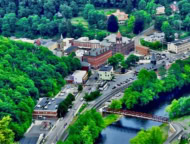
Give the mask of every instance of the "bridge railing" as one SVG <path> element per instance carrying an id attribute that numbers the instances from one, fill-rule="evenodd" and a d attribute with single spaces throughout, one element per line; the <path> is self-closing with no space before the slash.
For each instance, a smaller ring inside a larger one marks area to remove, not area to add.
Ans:
<path id="1" fill-rule="evenodd" d="M 134 117 L 138 117 L 146 119 L 150 119 L 155 121 L 164 122 L 169 122 L 169 119 L 165 117 L 159 116 L 154 115 L 140 112 L 138 112 L 127 110 L 120 109 L 118 110 L 107 108 L 103 108 L 103 112 L 111 113 L 115 113 L 128 116 Z"/>

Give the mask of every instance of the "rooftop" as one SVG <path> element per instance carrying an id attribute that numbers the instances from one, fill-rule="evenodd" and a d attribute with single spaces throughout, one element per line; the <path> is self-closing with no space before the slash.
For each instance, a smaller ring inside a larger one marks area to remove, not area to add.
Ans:
<path id="1" fill-rule="evenodd" d="M 122 35 L 120 34 L 115 35 L 117 34 L 111 34 L 105 38 L 103 39 L 106 41 L 112 43 L 116 43 L 116 37 L 118 36 L 122 37 L 122 41 L 124 43 L 128 43 L 132 40 L 129 38 L 120 36 Z"/>
<path id="2" fill-rule="evenodd" d="M 77 50 L 79 48 L 76 46 L 71 46 L 67 48 L 64 52 L 68 54 L 69 54 Z"/>
<path id="3" fill-rule="evenodd" d="M 84 77 L 85 76 L 87 72 L 83 70 L 76 70 L 72 75 L 72 76 L 79 77 Z"/>
<path id="4" fill-rule="evenodd" d="M 186 44 L 184 43 L 189 43 L 190 41 L 190 37 L 185 37 L 187 38 L 177 40 L 170 43 L 174 43 L 173 44 L 178 46 L 181 45 Z"/>
<path id="5" fill-rule="evenodd" d="M 35 107 L 34 111 L 37 110 L 52 111 L 57 111 L 58 105 L 65 99 L 61 98 L 53 98 L 43 97 L 45 98 L 40 98 L 39 102 L 38 103 Z"/>
<path id="6" fill-rule="evenodd" d="M 111 66 L 104 66 L 100 68 L 99 71 L 110 71 L 114 68 Z"/>
<path id="7" fill-rule="evenodd" d="M 110 49 L 108 48 L 94 48 L 92 49 L 84 54 L 84 55 L 89 56 L 98 56 L 108 51 Z"/>
<path id="8" fill-rule="evenodd" d="M 114 13 L 111 14 L 117 17 L 119 21 L 124 21 L 128 19 L 128 14 L 124 13 L 126 12 L 121 12 L 118 8 L 117 11 Z M 108 17 L 110 16 L 109 14 Z"/>

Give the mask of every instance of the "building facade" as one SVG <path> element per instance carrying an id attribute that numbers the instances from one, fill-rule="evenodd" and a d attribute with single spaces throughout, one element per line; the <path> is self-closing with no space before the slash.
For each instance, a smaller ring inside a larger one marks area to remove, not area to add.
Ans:
<path id="1" fill-rule="evenodd" d="M 136 45 L 135 47 L 135 51 L 137 54 L 144 55 L 144 56 L 149 55 L 150 52 L 148 47 L 145 47 L 140 45 Z"/>
<path id="2" fill-rule="evenodd" d="M 35 107 L 33 113 L 33 118 L 38 119 L 42 119 L 40 118 L 47 119 L 57 119 L 58 117 L 57 111 L 58 105 L 65 99 L 59 98 L 51 98 L 43 97 L 45 98 L 41 98 L 38 103 Z"/>
<path id="3" fill-rule="evenodd" d="M 97 49 L 93 49 L 83 55 L 85 56 L 82 57 L 82 61 L 86 61 L 86 62 L 90 63 L 91 67 L 92 68 L 97 69 L 99 68 L 106 63 L 108 58 L 112 56 L 112 50 L 108 48 L 95 48 Z"/>
<path id="4" fill-rule="evenodd" d="M 165 14 L 165 7 L 164 6 L 160 6 L 156 8 L 156 13 L 157 15 L 164 14 Z"/>
<path id="5" fill-rule="evenodd" d="M 73 73 L 72 78 L 73 76 L 73 83 L 80 84 L 82 84 L 86 82 L 88 78 L 88 75 L 87 71 L 83 70 L 77 70 Z"/>
<path id="6" fill-rule="evenodd" d="M 132 51 L 134 51 L 134 46 L 135 48 L 134 41 L 126 37 L 122 37 L 121 33 L 119 32 L 116 34 L 112 34 L 108 36 L 105 38 L 104 39 L 102 43 L 105 45 L 108 45 L 112 51 L 112 53 L 113 55 L 117 53 L 121 53 L 125 55 L 127 55 Z"/>
<path id="7" fill-rule="evenodd" d="M 82 37 L 76 40 L 73 39 L 71 42 L 72 46 L 76 46 L 80 48 L 84 48 L 88 49 L 95 48 L 99 48 L 100 46 L 100 41 L 96 40 L 89 40 L 89 38 L 87 37 Z"/>
<path id="8" fill-rule="evenodd" d="M 178 40 L 168 43 L 167 48 L 168 46 L 168 51 L 171 52 L 178 54 L 178 53 L 182 53 L 186 52 L 190 50 L 190 37 L 189 37 L 182 39 Z"/>
<path id="9" fill-rule="evenodd" d="M 111 66 L 104 66 L 100 68 L 98 72 L 99 76 L 100 79 L 103 80 L 112 80 L 113 76 L 114 71 L 113 73 L 113 67 Z"/>

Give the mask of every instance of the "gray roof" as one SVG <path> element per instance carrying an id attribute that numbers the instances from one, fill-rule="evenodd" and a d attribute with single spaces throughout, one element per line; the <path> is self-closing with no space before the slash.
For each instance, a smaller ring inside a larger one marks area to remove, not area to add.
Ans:
<path id="1" fill-rule="evenodd" d="M 110 35 L 103 39 L 106 40 L 111 43 L 116 43 L 116 36 L 118 35 L 114 34 L 110 34 Z M 132 40 L 131 39 L 126 37 L 122 37 L 122 42 L 124 43 L 128 43 Z"/>
<path id="2" fill-rule="evenodd" d="M 185 37 L 187 38 L 177 40 L 172 42 L 170 42 L 178 46 L 179 45 L 180 45 L 190 42 L 190 37 Z"/>
<path id="3" fill-rule="evenodd" d="M 83 66 L 90 67 L 90 63 L 83 61 L 81 62 L 81 66 Z"/>
<path id="4" fill-rule="evenodd" d="M 79 47 L 75 46 L 71 46 L 64 51 L 64 52 L 69 54 L 77 50 Z"/>
<path id="5" fill-rule="evenodd" d="M 136 72 L 140 72 L 140 70 L 144 69 L 151 70 L 149 69 L 154 70 L 155 70 L 159 68 L 160 68 L 160 67 L 165 65 L 165 63 L 158 64 L 154 65 L 151 63 L 146 63 L 148 64 L 140 65 L 137 67 L 135 69 Z"/>
<path id="6" fill-rule="evenodd" d="M 84 54 L 84 55 L 89 56 L 97 56 L 102 54 L 108 51 L 109 50 L 111 49 L 108 48 L 94 48 L 92 49 Z"/>
<path id="7" fill-rule="evenodd" d="M 113 67 L 111 66 L 104 66 L 100 68 L 99 71 L 111 71 Z"/>
<path id="8" fill-rule="evenodd" d="M 50 111 L 57 111 L 57 108 L 60 103 L 65 99 L 61 98 L 49 98 L 45 97 L 41 99 L 40 99 L 37 105 L 36 105 L 34 110 L 42 110 L 47 111 L 45 110 Z"/>

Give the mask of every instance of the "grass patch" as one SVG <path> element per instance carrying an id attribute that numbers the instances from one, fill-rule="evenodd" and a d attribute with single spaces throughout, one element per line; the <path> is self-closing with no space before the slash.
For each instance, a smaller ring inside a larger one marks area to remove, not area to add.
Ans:
<path id="1" fill-rule="evenodd" d="M 87 27 L 89 26 L 87 21 L 82 17 L 75 17 L 71 19 L 71 23 L 74 25 L 80 24 L 81 23 L 85 28 L 89 28 Z"/>
<path id="2" fill-rule="evenodd" d="M 80 113 L 89 105 L 86 103 L 84 104 L 83 104 L 79 110 L 79 114 Z"/>
<path id="3" fill-rule="evenodd" d="M 115 114 L 111 114 L 109 115 L 104 118 L 105 126 L 106 127 L 116 121 L 117 121 L 120 116 Z"/>
<path id="4" fill-rule="evenodd" d="M 165 142 L 167 140 L 168 136 L 168 132 L 169 128 L 168 124 L 163 124 L 161 125 L 160 126 L 161 130 L 163 133 L 163 142 Z"/>
<path id="5" fill-rule="evenodd" d="M 98 11 L 102 12 L 106 15 L 111 15 L 111 14 L 116 12 L 117 9 L 100 9 L 102 8 L 98 9 Z"/>

